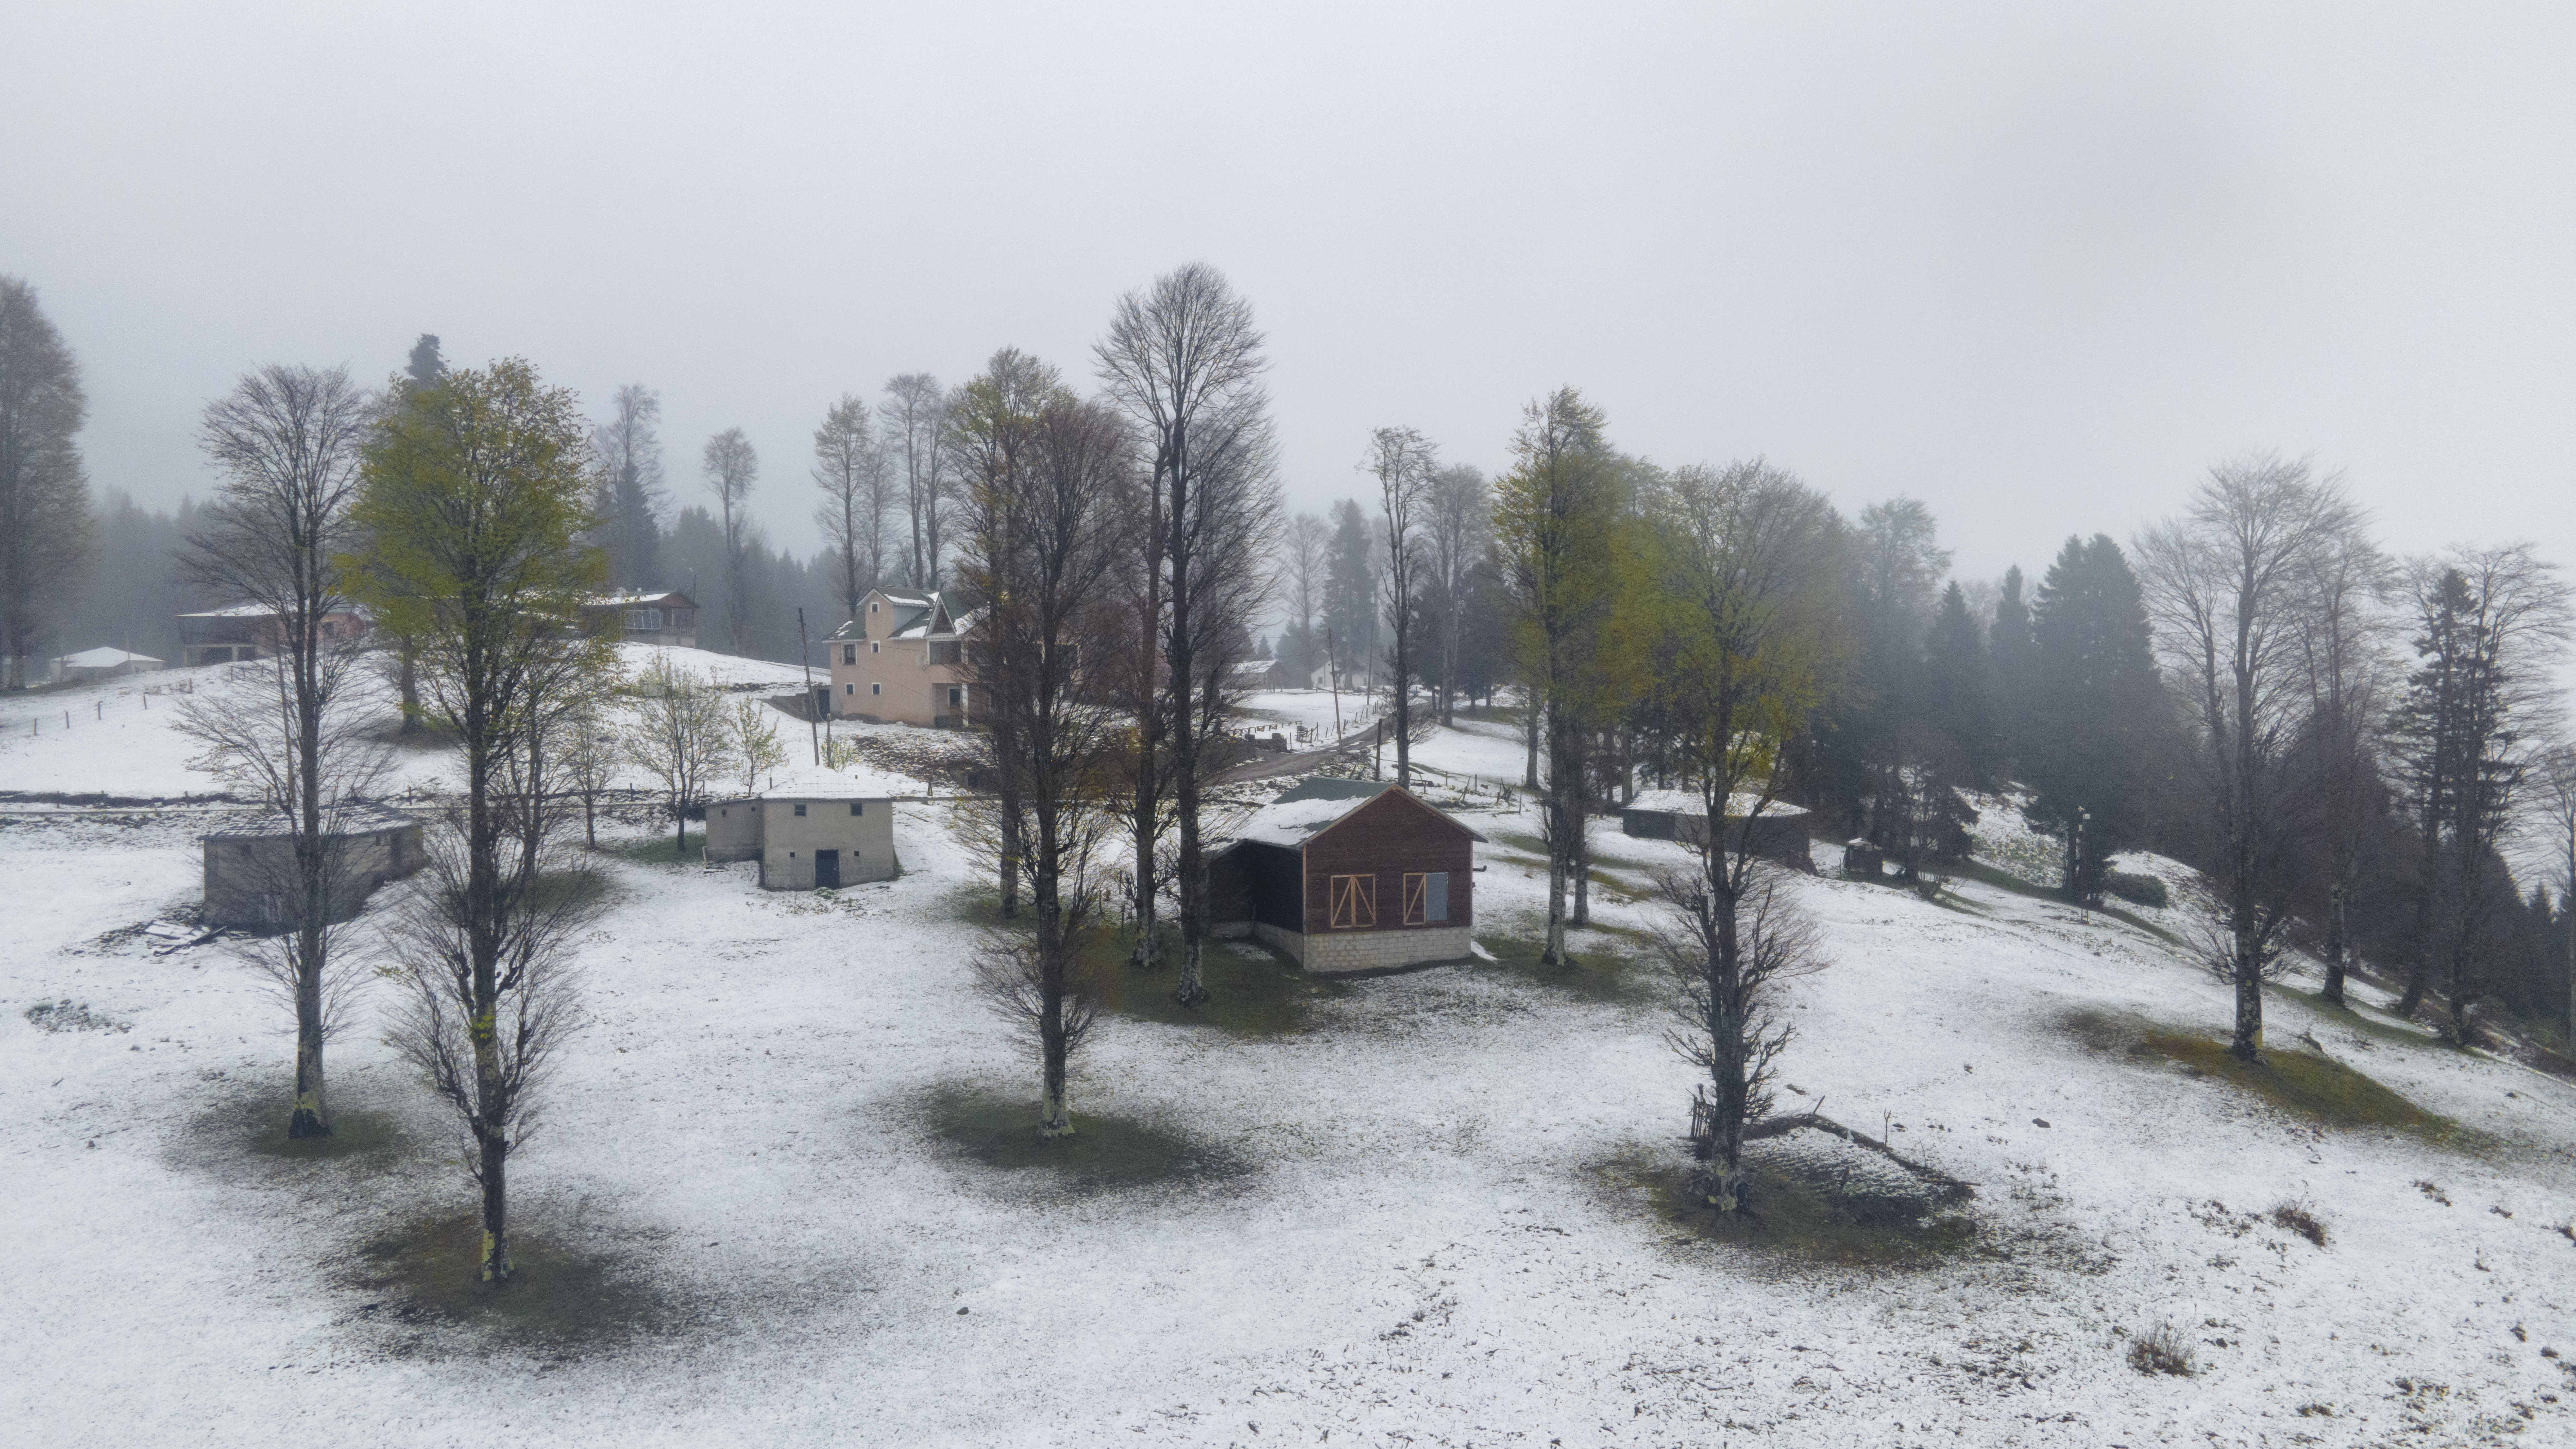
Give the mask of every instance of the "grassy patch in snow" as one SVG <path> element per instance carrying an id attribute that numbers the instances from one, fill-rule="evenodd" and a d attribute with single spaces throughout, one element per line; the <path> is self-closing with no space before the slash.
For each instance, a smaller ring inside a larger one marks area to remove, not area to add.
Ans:
<path id="1" fill-rule="evenodd" d="M 2038 886 L 1987 863 L 1971 859 L 1945 863 L 1939 868 L 1961 878 L 1979 882 L 2018 895 L 2060 904 L 2066 903 L 2063 895 L 2055 888 Z M 2181 938 L 2133 913 L 2116 906 L 2088 908 L 2093 913 L 2121 921 L 2178 949 L 2191 949 Z"/>
<path id="2" fill-rule="evenodd" d="M 1462 963 L 1462 969 L 1500 974 L 1524 983 L 1589 1001 L 1626 1004 L 1647 1002 L 1655 996 L 1651 975 L 1635 952 L 1643 944 L 1643 933 L 1629 928 L 1594 926 L 1567 929 L 1571 965 L 1551 966 L 1541 962 L 1543 938 L 1538 936 L 1477 935 L 1476 941 L 1493 959 Z"/>
<path id="3" fill-rule="evenodd" d="M 1182 1007 L 1172 998 L 1179 981 L 1179 932 L 1166 929 L 1162 970 L 1141 973 L 1126 966 L 1134 945 L 1133 928 L 1103 934 L 1095 948 L 1103 964 L 1104 1009 L 1130 1018 L 1172 1025 L 1212 1027 L 1238 1037 L 1278 1037 L 1304 1034 L 1316 1028 L 1313 1003 L 1346 994 L 1350 987 L 1343 981 L 1311 974 L 1257 938 L 1206 941 L 1202 953 L 1202 981 L 1211 999 L 1195 1007 Z"/>
<path id="4" fill-rule="evenodd" d="M 2425 1110 L 2370 1077 L 2320 1054 L 2269 1046 L 2259 1064 L 2244 1063 L 2228 1053 L 2225 1041 L 2203 1034 L 2173 1030 L 2140 1019 L 2079 1010 L 2063 1018 L 2064 1028 L 2094 1051 L 2119 1053 L 2136 1062 L 2166 1062 L 2194 1080 L 2214 1079 L 2317 1122 L 2338 1128 L 2385 1128 L 2407 1132 L 2430 1141 L 2464 1146 L 2467 1135 L 2456 1121 Z"/>
<path id="5" fill-rule="evenodd" d="M 565 1241 L 541 1227 L 513 1228 L 510 1245 L 513 1276 L 495 1285 L 480 1280 L 480 1215 L 470 1213 L 411 1219 L 373 1237 L 358 1250 L 349 1276 L 354 1287 L 378 1297 L 357 1309 L 360 1320 L 384 1326 L 449 1327 L 504 1346 L 598 1348 L 671 1333 L 697 1316 L 682 1297 L 656 1284 L 639 1266 L 625 1257 L 595 1252 Z"/>
<path id="6" fill-rule="evenodd" d="M 1729 1245 L 1795 1263 L 1890 1269 L 1928 1267 L 1978 1250 L 1977 1223 L 1936 1193 L 1889 1190 L 1884 1174 L 1872 1174 L 1865 1182 L 1819 1169 L 1791 1154 L 1748 1154 L 1746 1210 L 1731 1214 L 1716 1214 L 1689 1187 L 1699 1164 L 1662 1155 L 1624 1157 L 1599 1169 L 1611 1184 L 1640 1193 L 1658 1218 L 1695 1240 Z"/>
<path id="7" fill-rule="evenodd" d="M 183 1139 L 186 1154 L 224 1175 L 251 1165 L 267 1176 L 296 1170 L 289 1164 L 332 1163 L 335 1176 L 356 1172 L 375 1175 L 393 1171 L 407 1155 L 413 1142 L 392 1113 L 345 1101 L 331 1112 L 332 1136 L 296 1139 L 286 1135 L 293 1105 L 287 1093 L 263 1087 L 234 1091 L 195 1114 Z"/>
<path id="8" fill-rule="evenodd" d="M 1078 1110 L 1070 1114 L 1075 1131 L 1070 1137 L 1049 1138 L 1039 1135 L 1037 1101 L 953 1086 L 936 1090 L 925 1101 L 924 1114 L 934 1138 L 968 1161 L 1000 1173 L 1041 1175 L 1064 1191 L 1087 1194 L 1160 1186 L 1216 1183 L 1246 1174 L 1250 1165 L 1225 1151 L 1140 1121 Z"/>
<path id="9" fill-rule="evenodd" d="M 2328 1020 L 2389 1044 L 2416 1048 L 2439 1047 L 2452 1051 L 2432 1030 L 2402 1023 L 2390 1015 L 2368 1012 L 2326 1001 L 2321 988 L 2310 990 L 2292 987 L 2275 987 L 2281 994 L 2297 999 Z"/>
<path id="10" fill-rule="evenodd" d="M 649 836 L 603 840 L 598 848 L 601 853 L 638 864 L 655 865 L 702 864 L 706 837 L 702 832 L 692 831 L 687 838 L 689 843 L 684 850 L 677 845 L 671 833 L 661 833 Z"/>

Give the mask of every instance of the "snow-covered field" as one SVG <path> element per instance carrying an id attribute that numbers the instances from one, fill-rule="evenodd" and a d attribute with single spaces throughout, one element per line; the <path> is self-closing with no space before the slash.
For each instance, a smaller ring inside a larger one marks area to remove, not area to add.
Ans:
<path id="1" fill-rule="evenodd" d="M 1964 881 L 1957 910 L 1884 885 L 1805 883 L 1837 964 L 1793 985 L 1788 1083 L 1977 1188 L 1975 1250 L 1908 1269 L 1837 1267 L 1710 1243 L 1659 1216 L 1607 1166 L 1673 1152 L 1691 1079 L 1650 1006 L 1580 999 L 1500 968 L 1451 966 L 1351 983 L 1305 1035 L 1261 1039 L 1111 1017 L 1080 1062 L 1076 1107 L 1151 1121 L 1250 1167 L 1206 1184 L 1080 1194 L 957 1158 L 929 1129 L 923 1103 L 943 1087 L 1030 1094 L 1032 1072 L 969 994 L 959 896 L 972 882 L 941 805 L 905 804 L 897 819 L 905 876 L 826 901 L 756 890 L 750 868 L 609 864 L 621 898 L 585 953 L 594 1023 L 564 1065 L 544 1128 L 513 1166 L 521 1233 L 603 1255 L 668 1309 L 662 1328 L 626 1342 L 498 1340 L 412 1318 L 367 1279 L 365 1244 L 470 1206 L 435 1118 L 369 1028 L 334 1048 L 335 1105 L 390 1116 L 409 1142 L 333 1162 L 276 1162 L 241 1151 L 243 1104 L 277 1096 L 289 1047 L 277 1011 L 219 945 L 156 954 L 151 938 L 99 939 L 196 898 L 196 843 L 180 823 L 0 820 L 8 944 L 0 973 L 0 1135 L 13 1234 L 0 1270 L 0 1439 L 30 1443 L 2026 1445 L 2568 1442 L 2576 1349 L 2576 1089 L 2518 1067 L 2344 1024 L 2276 995 L 2273 1038 L 2312 1034 L 2327 1053 L 2485 1136 L 2476 1151 L 2310 1125 L 2219 1083 L 2094 1050 L 2061 1023 L 2079 1009 L 2219 1032 L 2226 995 L 2147 933 Z M 50 707 L 74 726 L 0 742 L 0 789 L 174 794 L 211 787 L 139 703 L 114 735 L 58 697 L 0 705 L 0 736 Z M 1530 932 L 1544 884 L 1521 805 L 1467 793 L 1482 833 L 1479 936 L 1503 944 Z M 1517 779 L 1521 747 L 1508 726 L 1474 724 L 1424 743 L 1425 764 L 1485 782 Z M 2129 1366 L 2131 1337 L 2165 1325 L 2195 1346 L 2196 1377 L 2144 1377 Z M 1635 886 L 1676 848 L 1615 835 L 1597 843 L 1612 882 Z M 2328 1222 L 2323 1249 L 2253 1216 L 2303 1198 Z M 43 1032 L 23 1012 L 68 1000 L 111 1026 Z M 1605 924 L 1646 925 L 1647 907 L 1600 890 Z"/>

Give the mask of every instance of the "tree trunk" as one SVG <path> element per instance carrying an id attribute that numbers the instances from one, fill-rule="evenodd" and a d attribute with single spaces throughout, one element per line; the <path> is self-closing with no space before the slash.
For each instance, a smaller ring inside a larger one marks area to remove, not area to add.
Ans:
<path id="1" fill-rule="evenodd" d="M 287 1134 L 290 1139 L 331 1136 L 332 1130 L 326 1100 L 320 991 L 321 983 L 314 955 L 305 956 L 297 984 L 297 1044 L 294 1103 Z"/>
<path id="2" fill-rule="evenodd" d="M 1548 904 L 1543 952 L 1541 958 L 1542 964 L 1559 967 L 1570 964 L 1565 942 L 1567 877 L 1562 850 L 1552 846 L 1549 857 Z"/>
<path id="3" fill-rule="evenodd" d="M 1740 942 L 1732 893 L 1722 881 L 1712 881 L 1708 907 L 1709 946 L 1715 968 L 1708 996 L 1713 1065 L 1712 1162 L 1706 1183 L 1709 1206 L 1721 1214 L 1738 1213 L 1749 1206 L 1741 1163 L 1749 1093 L 1747 1077 L 1745 1003 L 1738 987 L 1741 977 Z M 1712 832 L 1711 860 L 1718 849 L 1718 832 Z M 1722 867 L 1708 874 L 1723 874 Z"/>
<path id="4" fill-rule="evenodd" d="M 1532 688 L 1529 701 L 1525 708 L 1526 756 L 1523 788 L 1535 792 L 1539 787 L 1538 759 L 1539 755 L 1540 713 L 1536 691 Z"/>
<path id="5" fill-rule="evenodd" d="M 400 735 L 407 738 L 415 735 L 420 731 L 422 712 L 419 699 L 417 647 L 411 640 L 405 639 L 398 642 L 398 688 L 402 718 L 399 730 Z"/>
<path id="6" fill-rule="evenodd" d="M 1408 648 L 1409 629 L 1405 620 L 1399 616 L 1395 638 L 1393 713 L 1395 723 L 1398 782 L 1400 788 L 1410 789 L 1410 772 L 1409 741 L 1411 718 L 1411 681 Z"/>
<path id="7" fill-rule="evenodd" d="M 1159 807 L 1153 782 L 1154 750 L 1149 740 L 1140 743 L 1139 780 L 1132 821 L 1135 848 L 1134 903 L 1137 933 L 1129 964 L 1132 971 L 1157 972 L 1163 965 L 1162 941 L 1159 932 L 1155 825 Z"/>
<path id="8" fill-rule="evenodd" d="M 1018 799 L 1006 799 L 1000 802 L 1000 852 L 999 871 L 1000 915 L 1006 919 L 1016 917 L 1019 907 L 1021 862 L 1022 811 Z"/>
<path id="9" fill-rule="evenodd" d="M 512 1272 L 506 1228 L 506 1144 L 495 1135 L 484 1135 L 478 1126 L 482 1193 L 479 1274 L 484 1283 L 498 1283 L 510 1277 Z"/>
<path id="10" fill-rule="evenodd" d="M 2327 917 L 2328 934 L 2324 947 L 2325 980 L 2321 998 L 2338 1007 L 2346 1004 L 2347 948 L 2346 922 L 2347 892 L 2345 881 L 2339 879 L 2331 889 Z"/>
<path id="11" fill-rule="evenodd" d="M 2263 1043 L 2263 1024 L 2260 975 L 2251 962 L 2239 959 L 2235 976 L 2235 1015 L 2234 1034 L 2228 1052 L 2240 1060 L 2251 1063 L 2259 1062 Z"/>

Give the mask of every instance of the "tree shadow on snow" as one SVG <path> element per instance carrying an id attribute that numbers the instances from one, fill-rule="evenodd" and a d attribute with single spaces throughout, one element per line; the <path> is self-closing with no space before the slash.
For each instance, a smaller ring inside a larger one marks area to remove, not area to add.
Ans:
<path id="1" fill-rule="evenodd" d="M 1961 1209 L 1967 1194 L 1961 1185 L 1931 1183 L 1820 1132 L 1748 1144 L 1744 1157 L 1748 1186 L 1745 1211 L 1720 1215 L 1691 1187 L 1701 1165 L 1679 1152 L 1633 1152 L 1593 1166 L 1595 1180 L 1677 1231 L 1676 1243 L 1713 1243 L 1750 1251 L 1778 1266 L 1837 1266 L 1899 1271 L 1928 1268 L 1959 1259 L 2001 1256 L 1974 1218 Z"/>
<path id="2" fill-rule="evenodd" d="M 917 1108 L 931 1139 L 962 1167 L 968 1167 L 992 1186 L 1017 1196 L 1036 1189 L 1085 1196 L 1150 1189 L 1220 1187 L 1251 1174 L 1252 1164 L 1221 1147 L 1129 1117 L 1077 1111 L 1070 1114 L 1075 1131 L 1070 1137 L 1041 1137 L 1035 1100 L 951 1084 L 925 1094 Z"/>
<path id="3" fill-rule="evenodd" d="M 473 1210 L 408 1217 L 382 1227 L 339 1264 L 344 1283 L 369 1298 L 354 1310 L 355 1321 L 391 1332 L 390 1351 L 407 1356 L 464 1348 L 551 1349 L 577 1355 L 671 1337 L 709 1321 L 708 1305 L 635 1252 L 598 1249 L 540 1213 L 515 1212 L 510 1248 L 514 1275 L 495 1285 L 480 1280 L 480 1220 Z"/>

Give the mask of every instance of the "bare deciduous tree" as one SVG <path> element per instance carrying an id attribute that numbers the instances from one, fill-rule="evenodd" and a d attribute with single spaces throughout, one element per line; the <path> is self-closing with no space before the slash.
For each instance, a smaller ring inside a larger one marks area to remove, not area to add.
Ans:
<path id="1" fill-rule="evenodd" d="M 1365 468 L 1379 482 L 1387 561 L 1383 576 L 1384 606 L 1391 624 L 1392 642 L 1389 657 L 1399 787 L 1410 788 L 1411 699 L 1416 670 L 1412 647 L 1419 610 L 1420 575 L 1423 562 L 1422 516 L 1428 507 L 1437 460 L 1435 448 L 1415 428 L 1386 427 L 1375 430 Z"/>
<path id="2" fill-rule="evenodd" d="M 499 1281 L 511 1275 L 506 1212 L 508 1163 L 539 1124 L 538 1093 L 566 1042 L 583 1021 L 573 947 L 600 915 L 604 896 L 595 877 L 560 855 L 546 837 L 519 841 L 512 868 L 493 878 L 477 867 L 462 813 L 455 813 L 428 837 L 428 867 L 418 876 L 388 937 L 394 976 L 405 1002 L 388 1025 L 387 1042 L 419 1071 L 456 1123 L 465 1171 L 483 1197 L 480 1261 L 485 1282 Z"/>
<path id="3" fill-rule="evenodd" d="M 1325 593 L 1331 531 L 1319 516 L 1303 512 L 1290 519 L 1284 529 L 1280 571 L 1288 616 L 1277 655 L 1296 674 L 1301 688 L 1324 657 L 1319 636 Z"/>
<path id="4" fill-rule="evenodd" d="M 2306 680 L 2308 725 L 2306 735 L 2315 817 L 2324 849 L 2327 886 L 2322 954 L 2326 972 L 2323 994 L 2327 1001 L 2342 1005 L 2351 959 L 2350 913 L 2366 868 L 2365 843 L 2382 805 L 2381 737 L 2393 669 L 2388 651 L 2389 616 L 2382 604 L 2395 579 L 2388 559 L 2354 528 L 2336 536 L 2311 556 L 2300 625 L 2299 657 Z"/>
<path id="5" fill-rule="evenodd" d="M 946 393 L 934 375 L 908 372 L 889 379 L 879 409 L 885 447 L 899 461 L 910 544 L 905 580 L 911 587 L 936 590 L 940 585 L 943 542 L 941 534 L 950 489 L 945 472 L 942 407 Z"/>
<path id="6" fill-rule="evenodd" d="M 758 453 L 738 426 L 712 436 L 704 447 L 702 461 L 706 489 L 717 498 L 725 555 L 729 646 L 736 655 L 746 652 L 750 635 L 747 557 L 753 526 L 747 510 L 747 496 L 755 484 L 758 471 Z"/>
<path id="7" fill-rule="evenodd" d="M 1484 474 L 1474 466 L 1460 464 L 1441 469 L 1433 475 L 1426 517 L 1430 597 L 1434 600 L 1433 620 L 1438 633 L 1441 675 L 1438 715 L 1443 725 L 1453 724 L 1461 639 L 1476 568 L 1487 547 L 1491 501 Z"/>
<path id="8" fill-rule="evenodd" d="M 1768 1019 L 1764 996 L 1772 982 L 1820 965 L 1814 934 L 1761 853 L 1760 823 L 1789 783 L 1789 748 L 1821 694 L 1838 636 L 1830 583 L 1838 522 L 1828 501 L 1794 478 L 1758 462 L 1678 469 L 1647 501 L 1659 541 L 1651 583 L 1662 629 L 1646 639 L 1659 683 L 1653 705 L 1671 722 L 1687 773 L 1696 779 L 1708 828 L 1694 844 L 1695 867 L 1664 882 L 1668 919 L 1662 954 L 1683 985 L 1686 1054 L 1710 1073 L 1706 1093 L 1695 1093 L 1692 1136 L 1705 1151 L 1707 1201 L 1724 1212 L 1744 1205 L 1740 1151 L 1749 1125 L 1768 1114 L 1763 1082 L 1787 1035 Z"/>
<path id="9" fill-rule="evenodd" d="M 334 951 L 349 869 L 338 829 L 342 812 L 372 792 L 387 763 L 348 698 L 360 645 L 343 571 L 366 431 L 374 404 L 343 370 L 272 365 L 242 377 L 228 395 L 207 405 L 197 438 L 222 480 L 182 561 L 188 573 L 208 593 L 260 609 L 268 618 L 270 653 L 253 680 L 236 680 L 233 690 L 192 695 L 182 707 L 180 728 L 206 748 L 210 768 L 261 801 L 291 847 L 290 878 L 273 883 L 284 933 L 253 954 L 293 1000 L 297 1031 L 296 1082 L 289 1137 L 329 1136 L 323 1057 L 333 998 L 345 978 Z"/>
<path id="10" fill-rule="evenodd" d="M 665 500 L 661 447 L 656 426 L 661 415 L 658 393 L 640 383 L 618 387 L 609 419 L 593 428 L 592 444 L 603 470 L 599 503 L 601 542 L 609 554 L 612 584 L 623 591 L 658 587 L 659 514 Z"/>
<path id="11" fill-rule="evenodd" d="M 1210 554 L 1249 519 L 1225 505 L 1266 491 L 1275 515 L 1275 480 L 1267 473 L 1266 400 L 1260 379 L 1268 364 L 1250 306 L 1214 267 L 1194 262 L 1158 278 L 1149 288 L 1123 296 L 1096 351 L 1099 375 L 1114 400 L 1145 434 L 1162 510 L 1164 649 L 1178 824 L 1183 956 L 1176 998 L 1186 1006 L 1206 1000 L 1200 958 L 1206 923 L 1199 809 L 1202 669 L 1200 596 L 1230 582 L 1211 566 Z M 1209 496 L 1212 464 L 1233 464 L 1237 500 Z"/>
<path id="12" fill-rule="evenodd" d="M 2561 916 L 2568 922 L 2566 965 L 2568 984 L 2565 1042 L 2576 1048 L 2576 746 L 2560 745 L 2549 752 L 2543 766 L 2539 820 L 2541 843 L 2559 874 Z"/>
<path id="13" fill-rule="evenodd" d="M 1659 882 L 1666 923 L 1653 936 L 1655 948 L 1674 984 L 1677 1025 L 1666 1033 L 1667 1042 L 1706 1076 L 1693 1093 L 1692 1122 L 1693 1154 L 1707 1164 L 1694 1186 L 1704 1202 L 1719 1213 L 1735 1213 L 1751 1207 L 1741 1158 L 1747 1127 L 1771 1116 L 1774 1063 L 1795 1035 L 1776 1010 L 1776 984 L 1824 968 L 1821 933 L 1793 897 L 1794 886 L 1766 864 L 1721 902 L 1707 871 L 1668 871 Z"/>
<path id="14" fill-rule="evenodd" d="M 2197 765 L 2219 848 L 2217 903 L 2225 946 L 2207 964 L 2234 987 L 2236 1011 L 2230 1053 L 2245 1061 L 2259 1060 L 2263 1028 L 2262 982 L 2281 968 L 2281 932 L 2288 919 L 2284 885 L 2285 852 L 2297 812 L 2309 804 L 2287 767 L 2291 742 L 2304 725 L 2308 698 L 2302 655 L 2321 555 L 2358 545 L 2362 521 L 2335 478 L 2315 479 L 2307 463 L 2258 453 L 2219 464 L 2196 492 L 2187 514 L 2149 529 L 2137 543 L 2141 575 L 2160 646 L 2191 700 L 2198 733 Z"/>
<path id="15" fill-rule="evenodd" d="M 997 356 L 982 397 L 961 415 L 991 419 L 1008 406 L 1011 445 L 968 473 L 961 576 L 988 600 L 973 668 L 1007 815 L 995 822 L 997 849 L 1025 858 L 1033 918 L 1025 929 L 1009 924 L 988 933 L 974 958 L 980 990 L 1003 1018 L 1030 1034 L 1039 1059 L 1042 1134 L 1069 1135 L 1068 1068 L 1098 1012 L 1098 983 L 1083 961 L 1105 893 L 1096 854 L 1120 822 L 1113 772 L 1120 722 L 1114 699 L 1084 687 L 1084 660 L 1126 631 L 1115 588 L 1124 546 L 1120 492 L 1135 467 L 1130 433 L 1116 413 L 1069 397 L 1049 369 L 1018 367 L 1016 353 Z"/>
<path id="16" fill-rule="evenodd" d="M 0 687 L 25 688 L 27 660 L 37 645 L 48 608 L 87 556 L 91 517 L 85 476 L 75 438 L 85 419 L 86 403 L 76 359 L 38 305 L 35 290 L 22 280 L 0 274 L 0 651 L 7 665 Z"/>
<path id="17" fill-rule="evenodd" d="M 826 500 L 815 512 L 815 521 L 833 556 L 835 590 L 847 620 L 857 620 L 862 599 L 884 579 L 886 559 L 885 516 L 889 502 L 890 471 L 884 452 L 871 430 L 868 404 L 847 393 L 830 410 L 814 436 L 815 463 L 811 474 Z"/>

